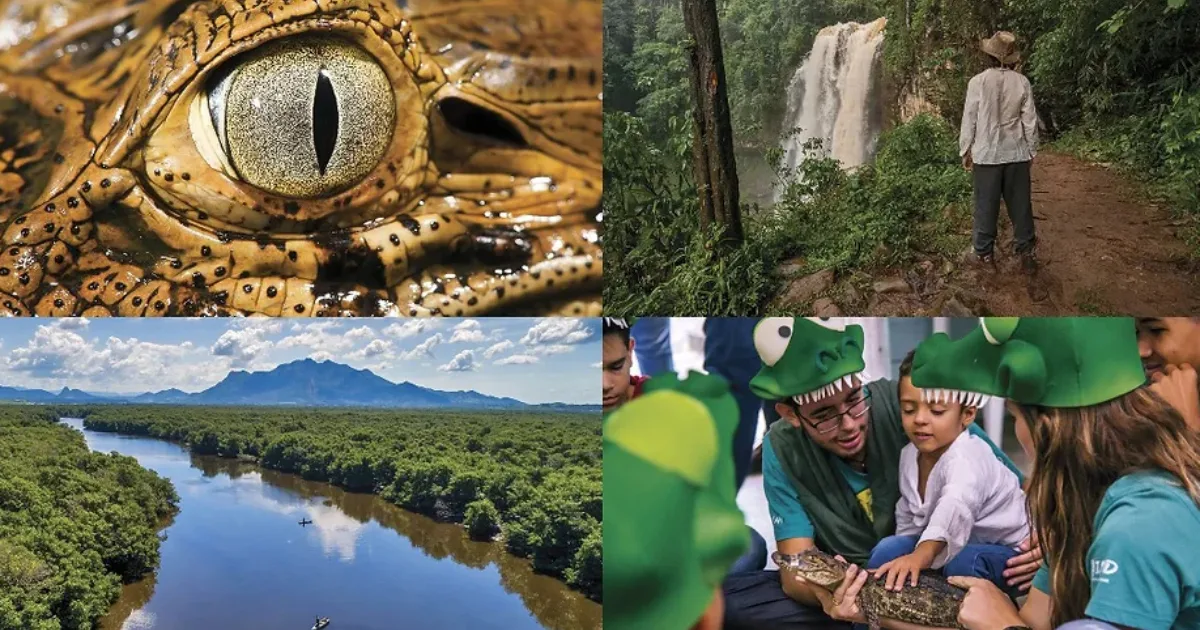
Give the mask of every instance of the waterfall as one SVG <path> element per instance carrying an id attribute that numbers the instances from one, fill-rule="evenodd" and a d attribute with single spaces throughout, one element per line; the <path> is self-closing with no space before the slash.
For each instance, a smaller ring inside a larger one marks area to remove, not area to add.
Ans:
<path id="1" fill-rule="evenodd" d="M 878 78 L 886 18 L 880 18 L 868 24 L 844 23 L 822 29 L 817 35 L 811 52 L 794 74 L 788 87 L 786 115 L 784 119 L 781 146 L 784 152 L 784 164 L 791 172 L 804 160 L 804 144 L 812 138 L 823 139 L 822 154 L 839 160 L 844 168 L 854 168 L 872 160 L 882 120 L 882 99 L 878 91 Z M 799 133 L 789 136 L 791 129 L 801 128 Z M 776 189 L 776 200 L 782 191 Z"/>

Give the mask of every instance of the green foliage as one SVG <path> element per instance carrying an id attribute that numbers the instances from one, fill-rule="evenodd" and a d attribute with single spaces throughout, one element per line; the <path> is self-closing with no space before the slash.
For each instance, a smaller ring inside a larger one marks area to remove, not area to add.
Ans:
<path id="1" fill-rule="evenodd" d="M 167 439 L 221 455 L 222 445 L 238 442 L 240 453 L 261 453 L 260 465 L 340 485 L 354 491 L 373 492 L 406 509 L 464 524 L 472 538 L 489 538 L 499 531 L 518 533 L 506 543 L 513 552 L 533 559 L 534 569 L 566 580 L 590 531 L 599 531 L 602 512 L 600 424 L 597 417 L 515 412 L 376 411 L 372 410 L 312 409 L 215 408 L 113 405 L 68 409 L 66 415 L 85 418 L 86 428 Z M 0 505 L 20 499 L 11 497 L 0 480 Z M 579 588 L 598 599 L 599 590 L 584 580 Z"/>
<path id="2" fill-rule="evenodd" d="M 947 220 L 947 214 L 963 213 L 971 191 L 967 174 L 958 163 L 956 134 L 943 119 L 926 114 L 886 132 L 880 139 L 876 163 L 847 174 L 833 159 L 808 156 L 799 169 L 806 176 L 802 179 L 786 172 L 779 175 L 788 183 L 780 202 L 772 209 L 774 214 L 763 222 L 759 229 L 776 241 L 787 255 L 802 256 L 811 269 L 835 268 L 840 270 L 905 263 L 914 251 L 952 251 L 956 245 L 951 235 L 956 222 Z"/>
<path id="3" fill-rule="evenodd" d="M 500 513 L 488 499 L 480 499 L 469 504 L 465 510 L 464 524 L 471 538 L 477 540 L 490 540 L 499 531 L 500 521 Z"/>
<path id="4" fill-rule="evenodd" d="M 178 498 L 170 482 L 139 466 L 131 456 L 91 453 L 77 431 L 52 423 L 58 415 L 45 409 L 0 406 L 0 517 L 0 630 L 30 630 L 90 629 L 118 597 L 121 583 L 136 580 L 156 568 L 159 560 L 158 525 L 176 509 Z"/>
<path id="5" fill-rule="evenodd" d="M 699 226 L 696 190 L 690 176 L 690 125 L 678 118 L 670 120 L 670 141 L 665 147 L 654 142 L 644 120 L 619 112 L 605 112 L 605 154 L 605 245 L 609 260 L 606 269 L 604 296 L 606 313 L 644 316 L 657 314 L 704 313 L 713 316 L 752 313 L 776 288 L 769 269 L 775 253 L 751 238 L 740 247 L 717 256 L 719 235 L 715 230 L 705 233 Z"/>

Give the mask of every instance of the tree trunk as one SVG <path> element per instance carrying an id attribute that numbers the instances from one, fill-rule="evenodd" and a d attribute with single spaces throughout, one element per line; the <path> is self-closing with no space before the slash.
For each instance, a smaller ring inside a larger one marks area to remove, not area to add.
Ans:
<path id="1" fill-rule="evenodd" d="M 715 0 L 681 0 L 686 29 L 691 39 L 689 46 L 690 81 L 693 98 L 693 169 L 700 199 L 701 227 L 706 228 L 714 223 L 724 227 L 724 243 L 739 244 L 744 238 L 741 222 L 733 138 L 727 94 L 719 27 Z"/>

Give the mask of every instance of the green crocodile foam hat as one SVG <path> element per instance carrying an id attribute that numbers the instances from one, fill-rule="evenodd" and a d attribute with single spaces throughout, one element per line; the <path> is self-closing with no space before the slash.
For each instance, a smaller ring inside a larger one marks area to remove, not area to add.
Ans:
<path id="1" fill-rule="evenodd" d="M 750 383 L 751 391 L 761 398 L 769 400 L 793 399 L 797 404 L 804 404 L 833 395 L 852 386 L 856 377 L 861 382 L 865 365 L 863 357 L 864 336 L 862 327 L 857 325 L 843 326 L 827 319 L 774 317 L 763 319 L 754 329 L 754 342 L 763 366 Z"/>
<path id="2" fill-rule="evenodd" d="M 671 372 L 648 380 L 644 394 L 619 408 L 604 420 L 603 506 L 604 626 L 616 630 L 686 630 L 700 619 L 733 562 L 744 553 L 749 543 L 743 516 L 737 506 L 732 446 L 739 411 L 726 381 L 716 376 L 693 373 L 683 380 Z"/>
<path id="3" fill-rule="evenodd" d="M 1008 318 L 982 318 L 979 327 L 955 342 L 939 332 L 922 342 L 914 356 L 911 379 L 914 386 L 1004 397 L 1019 403 L 1052 407 L 1084 407 L 1099 404 L 1127 394 L 1146 383 L 1138 348 L 1135 325 L 1133 318 L 1060 317 Z"/>

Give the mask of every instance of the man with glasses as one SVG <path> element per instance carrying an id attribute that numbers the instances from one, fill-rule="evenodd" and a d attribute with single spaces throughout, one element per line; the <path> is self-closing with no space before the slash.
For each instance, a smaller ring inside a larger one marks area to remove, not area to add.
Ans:
<path id="1" fill-rule="evenodd" d="M 766 318 L 755 329 L 752 335 L 763 366 L 750 385 L 756 396 L 773 401 L 783 421 L 775 424 L 764 438 L 762 451 L 764 488 L 780 554 L 799 554 L 812 546 L 865 566 L 876 543 L 895 532 L 895 506 L 899 497 L 899 457 L 908 439 L 903 429 L 896 383 L 886 379 L 864 382 L 863 329 L 814 318 Z M 821 603 L 809 585 L 772 570 L 730 575 L 724 583 L 726 610 L 725 629 L 763 630 L 777 628 L 843 628 L 848 626 L 830 620 L 821 610 Z M 998 457 L 1021 477 L 1014 465 L 992 444 Z M 986 434 L 973 424 L 970 430 L 987 441 Z"/>

